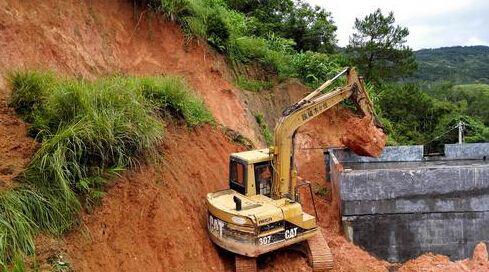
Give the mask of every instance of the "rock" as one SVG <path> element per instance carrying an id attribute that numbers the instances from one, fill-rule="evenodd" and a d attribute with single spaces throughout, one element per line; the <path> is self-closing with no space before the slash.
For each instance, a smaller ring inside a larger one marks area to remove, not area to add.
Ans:
<path id="1" fill-rule="evenodd" d="M 481 242 L 474 248 L 472 260 L 480 262 L 488 262 L 488 253 L 487 249 L 486 244 L 485 242 Z"/>

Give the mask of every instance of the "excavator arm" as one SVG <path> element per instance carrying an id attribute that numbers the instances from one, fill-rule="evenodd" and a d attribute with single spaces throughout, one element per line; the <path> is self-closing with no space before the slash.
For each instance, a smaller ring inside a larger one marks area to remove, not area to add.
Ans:
<path id="1" fill-rule="evenodd" d="M 283 113 L 275 129 L 274 145 L 270 150 L 273 155 L 274 174 L 272 188 L 272 197 L 276 199 L 284 197 L 295 200 L 295 192 L 297 172 L 293 164 L 294 148 L 293 140 L 297 129 L 325 111 L 345 100 L 349 98 L 354 102 L 360 112 L 369 117 L 374 118 L 373 106 L 365 89 L 364 82 L 358 75 L 355 68 L 347 68 L 332 79 L 327 81 L 317 89 L 298 102 L 286 109 Z M 331 92 L 325 93 L 321 92 L 333 83 L 333 81 L 345 73 L 347 77 L 347 81 L 346 85 Z"/>

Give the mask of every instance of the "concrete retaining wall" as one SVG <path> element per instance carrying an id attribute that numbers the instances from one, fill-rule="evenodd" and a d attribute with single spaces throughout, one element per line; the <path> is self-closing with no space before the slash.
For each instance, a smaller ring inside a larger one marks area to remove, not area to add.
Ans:
<path id="1" fill-rule="evenodd" d="M 340 199 L 340 209 L 345 232 L 352 241 L 384 259 L 395 262 L 404 261 L 429 251 L 446 255 L 455 260 L 469 257 L 476 243 L 480 241 L 489 241 L 489 162 L 482 160 L 487 144 L 481 146 L 467 145 L 454 145 L 446 146 L 447 156 L 435 160 L 423 158 L 423 146 L 403 147 L 389 147 L 380 158 L 375 159 L 358 156 L 345 149 L 332 149 L 325 157 L 327 164 L 327 171 L 332 182 L 334 196 Z"/>
<path id="2" fill-rule="evenodd" d="M 474 143 L 472 144 L 449 144 L 445 145 L 444 149 L 445 157 L 448 159 L 484 159 L 489 160 L 489 143 Z"/>
<path id="3" fill-rule="evenodd" d="M 375 255 L 391 262 L 403 262 L 427 252 L 432 252 L 445 255 L 454 260 L 464 259 L 471 256 L 475 246 L 481 241 L 487 241 L 489 230 L 489 212 L 465 212 L 459 213 L 451 212 L 449 213 L 421 213 L 351 216 L 343 217 L 343 221 L 345 232 L 350 234 L 349 239 Z"/>

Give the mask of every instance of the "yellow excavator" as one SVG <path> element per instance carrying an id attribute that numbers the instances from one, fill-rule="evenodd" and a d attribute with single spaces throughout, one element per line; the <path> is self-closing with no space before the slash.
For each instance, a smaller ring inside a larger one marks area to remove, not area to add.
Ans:
<path id="1" fill-rule="evenodd" d="M 207 194 L 208 222 L 208 232 L 212 241 L 220 247 L 236 254 L 236 272 L 257 271 L 256 257 L 267 252 L 303 242 L 313 271 L 327 271 L 333 267 L 333 256 L 317 224 L 316 217 L 303 211 L 299 198 L 296 169 L 293 162 L 294 152 L 294 135 L 298 128 L 320 114 L 350 97 L 362 114 L 374 118 L 372 104 L 365 89 L 363 79 L 358 76 L 355 68 L 347 68 L 296 103 L 285 109 L 274 131 L 274 145 L 268 148 L 231 154 L 229 169 L 229 189 Z M 346 73 L 346 85 L 326 93 L 322 91 Z"/>

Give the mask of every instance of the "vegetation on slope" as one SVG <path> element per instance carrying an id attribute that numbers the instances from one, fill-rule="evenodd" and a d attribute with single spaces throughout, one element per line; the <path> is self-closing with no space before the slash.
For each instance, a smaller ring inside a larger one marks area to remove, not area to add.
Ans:
<path id="1" fill-rule="evenodd" d="M 267 145 L 269 146 L 273 145 L 273 141 L 274 141 L 273 137 L 273 133 L 270 130 L 264 118 L 263 114 L 259 113 L 255 113 L 257 114 L 254 114 L 256 122 L 257 122 L 260 128 L 260 130 L 264 138 Z"/>
<path id="2" fill-rule="evenodd" d="M 336 29 L 329 13 L 320 8 L 314 8 L 302 1 L 284 0 L 275 0 L 262 3 L 258 1 L 216 0 L 137 0 L 139 4 L 178 22 L 189 37 L 196 36 L 206 40 L 213 47 L 220 52 L 226 54 L 233 65 L 246 64 L 252 62 L 260 64 L 264 70 L 278 75 L 279 79 L 298 77 L 312 88 L 325 81 L 343 66 L 340 55 L 332 54 L 336 41 L 334 32 Z"/>
<path id="3" fill-rule="evenodd" d="M 242 89 L 245 90 L 256 92 L 267 89 L 269 89 L 274 86 L 272 82 L 266 81 L 250 79 L 242 75 L 239 75 L 235 81 L 235 84 Z"/>
<path id="4" fill-rule="evenodd" d="M 128 77 L 114 76 L 91 82 L 82 80 L 61 79 L 50 73 L 38 72 L 15 72 L 8 77 L 13 92 L 10 104 L 25 120 L 31 123 L 30 133 L 42 144 L 20 179 L 19 185 L 14 189 L 0 193 L 0 260 L 3 264 L 21 254 L 34 254 L 33 236 L 41 230 L 57 236 L 77 223 L 77 215 L 82 207 L 89 209 L 100 200 L 109 178 L 119 173 L 126 168 L 137 165 L 143 154 L 154 154 L 154 148 L 162 139 L 164 130 L 160 117 L 164 115 L 184 120 L 190 126 L 214 122 L 211 114 L 205 107 L 202 101 L 193 96 L 181 78 L 175 77 Z"/>
<path id="5" fill-rule="evenodd" d="M 435 98 L 453 103 L 459 103 L 465 108 L 466 114 L 478 118 L 487 126 L 489 126 L 489 84 L 469 84 L 455 85 L 450 82 L 439 82 L 433 84 L 430 86 L 425 88 L 426 92 Z"/>
<path id="6" fill-rule="evenodd" d="M 434 81 L 450 81 L 457 84 L 470 83 L 489 83 L 489 47 L 485 46 L 456 46 L 454 47 L 449 47 L 433 49 L 424 49 L 416 51 L 415 53 L 419 69 L 410 80 L 417 80 L 433 82 Z"/>
<path id="7" fill-rule="evenodd" d="M 355 20 L 355 31 L 346 50 L 342 52 L 336 50 L 335 27 L 330 13 L 319 7 L 314 8 L 302 1 L 284 0 L 274 0 L 264 3 L 252 0 L 138 0 L 139 4 L 178 22 L 190 37 L 196 36 L 206 40 L 217 50 L 226 54 L 233 66 L 250 63 L 260 64 L 265 72 L 277 75 L 279 79 L 297 77 L 310 87 L 314 88 L 334 75 L 344 66 L 357 66 L 368 82 L 371 94 L 376 100 L 376 112 L 384 124 L 389 135 L 389 144 L 423 144 L 439 146 L 441 142 L 452 142 L 454 137 L 453 124 L 461 120 L 467 120 L 467 141 L 488 141 L 487 128 L 488 113 L 480 100 L 475 99 L 480 91 L 460 91 L 460 87 L 453 87 L 453 91 L 434 93 L 431 89 L 437 88 L 437 84 L 420 84 L 416 82 L 404 83 L 395 81 L 405 78 L 416 71 L 415 57 L 411 49 L 405 45 L 409 32 L 407 28 L 395 24 L 395 19 L 392 13 L 385 15 L 379 9 L 363 18 Z M 474 47 L 478 54 L 466 53 L 459 57 L 448 54 L 451 60 L 441 62 L 443 69 L 426 71 L 426 64 L 422 59 L 426 54 L 439 55 L 447 50 L 418 51 L 417 56 L 421 67 L 417 75 L 424 73 L 435 76 L 438 72 L 447 74 L 446 69 L 452 69 L 452 63 L 458 62 L 457 67 L 473 59 L 485 49 Z M 257 91 L 268 88 L 267 82 L 239 75 L 236 80 L 236 84 L 246 90 Z M 483 76 L 479 73 L 473 73 L 478 78 Z M 470 70 L 477 69 L 471 66 Z"/>

